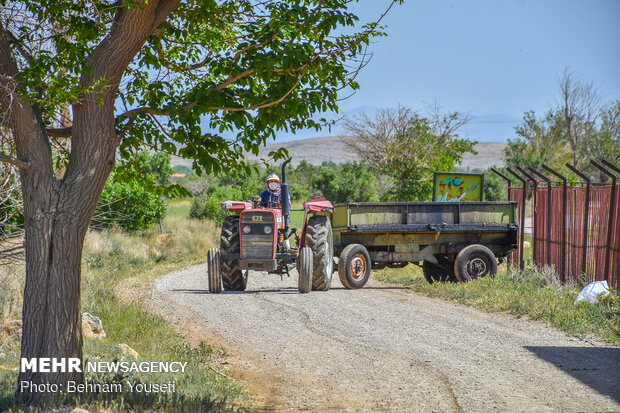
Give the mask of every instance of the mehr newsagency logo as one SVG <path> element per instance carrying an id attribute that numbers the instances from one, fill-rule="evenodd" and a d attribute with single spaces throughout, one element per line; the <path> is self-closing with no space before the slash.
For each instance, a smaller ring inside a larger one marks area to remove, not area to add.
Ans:
<path id="1" fill-rule="evenodd" d="M 188 363 L 175 361 L 170 362 L 162 361 L 88 361 L 83 367 L 80 358 L 22 358 L 20 362 L 20 370 L 23 374 L 27 372 L 38 373 L 69 373 L 74 372 L 81 373 L 85 372 L 103 375 L 121 373 L 130 375 L 134 373 L 167 374 L 184 373 Z M 35 383 L 31 381 L 19 381 L 20 391 L 30 391 L 52 393 L 87 393 L 91 392 L 104 393 L 120 393 L 125 391 L 143 393 L 167 393 L 176 391 L 176 382 L 172 380 L 164 383 L 146 383 L 133 381 L 129 379 L 122 383 L 114 383 L 90 381 L 78 382 L 69 379 L 66 383 Z"/>

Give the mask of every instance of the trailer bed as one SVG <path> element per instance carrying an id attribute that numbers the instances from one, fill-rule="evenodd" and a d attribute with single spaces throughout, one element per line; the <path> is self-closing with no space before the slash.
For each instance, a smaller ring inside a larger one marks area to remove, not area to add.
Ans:
<path id="1" fill-rule="evenodd" d="M 336 205 L 331 219 L 335 254 L 339 256 L 348 245 L 360 245 L 365 248 L 373 268 L 382 268 L 382 266 L 402 265 L 409 262 L 420 263 L 426 262 L 442 268 L 449 276 L 459 253 L 469 246 L 476 245 L 486 248 L 491 258 L 497 259 L 501 262 L 508 253 L 517 247 L 518 228 L 516 218 L 517 202 L 430 202 L 350 203 Z"/>

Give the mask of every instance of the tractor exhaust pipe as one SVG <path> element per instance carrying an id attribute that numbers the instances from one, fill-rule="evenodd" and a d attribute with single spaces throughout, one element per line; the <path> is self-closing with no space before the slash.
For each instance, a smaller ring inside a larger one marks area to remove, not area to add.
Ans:
<path id="1" fill-rule="evenodd" d="M 290 221 L 289 220 L 290 210 L 291 206 L 289 200 L 289 194 L 288 185 L 286 179 L 286 167 L 289 162 L 293 159 L 291 158 L 287 159 L 282 165 L 282 169 L 281 196 L 282 214 L 283 214 L 285 225 L 285 232 L 288 233 L 289 225 Z"/>

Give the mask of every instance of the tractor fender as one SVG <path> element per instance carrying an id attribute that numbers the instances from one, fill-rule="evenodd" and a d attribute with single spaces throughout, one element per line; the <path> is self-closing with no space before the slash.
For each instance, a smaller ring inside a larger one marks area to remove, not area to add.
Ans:
<path id="1" fill-rule="evenodd" d="M 300 243 L 299 248 L 301 249 L 305 244 L 305 234 L 308 222 L 309 214 L 316 215 L 323 215 L 328 216 L 333 214 L 334 208 L 330 201 L 328 201 L 324 198 L 319 198 L 304 202 L 303 204 L 305 212 L 302 231 L 300 235 Z"/>
<path id="2" fill-rule="evenodd" d="M 236 201 L 227 200 L 229 201 L 222 202 L 220 205 L 221 209 L 227 210 L 233 212 L 240 212 L 246 209 L 251 209 L 252 207 L 252 203 L 248 202 Z"/>

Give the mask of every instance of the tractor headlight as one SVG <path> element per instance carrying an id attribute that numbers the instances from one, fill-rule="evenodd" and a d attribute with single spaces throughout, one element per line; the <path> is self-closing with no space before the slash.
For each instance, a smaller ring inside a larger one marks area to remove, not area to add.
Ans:
<path id="1" fill-rule="evenodd" d="M 246 234 L 250 233 L 251 229 L 252 228 L 248 225 L 244 225 L 246 226 L 243 226 L 242 231 Z"/>
<path id="2" fill-rule="evenodd" d="M 264 229 L 264 233 L 268 235 L 272 233 L 273 230 L 271 226 L 265 226 Z"/>

